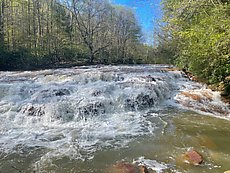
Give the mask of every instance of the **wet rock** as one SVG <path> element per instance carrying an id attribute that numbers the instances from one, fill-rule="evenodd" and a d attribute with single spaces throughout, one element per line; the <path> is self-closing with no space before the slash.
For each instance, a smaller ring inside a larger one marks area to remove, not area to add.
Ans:
<path id="1" fill-rule="evenodd" d="M 223 115 L 224 116 L 228 116 L 229 115 L 229 111 L 224 109 L 224 108 L 219 105 L 209 104 L 208 107 L 207 112 L 213 113 L 217 113 Z"/>
<path id="2" fill-rule="evenodd" d="M 150 75 L 147 76 L 145 76 L 141 78 L 145 79 L 146 82 L 156 82 L 156 79 Z"/>
<path id="3" fill-rule="evenodd" d="M 56 134 L 58 135 L 53 135 L 47 136 L 44 138 L 39 139 L 44 142 L 48 142 L 53 141 L 51 142 L 56 141 L 63 139 L 65 136 L 62 134 Z M 37 136 L 36 138 L 38 138 Z"/>
<path id="4" fill-rule="evenodd" d="M 212 139 L 205 135 L 201 135 L 197 138 L 199 139 L 199 143 L 200 145 L 210 149 L 214 149 L 218 147 L 217 146 Z"/>
<path id="5" fill-rule="evenodd" d="M 209 89 L 204 89 L 200 90 L 194 90 L 186 91 L 182 92 L 176 96 L 176 101 L 182 105 L 188 108 L 190 108 L 194 110 L 198 110 L 204 112 L 210 113 L 215 115 L 228 116 L 230 112 L 229 107 L 228 109 L 227 105 L 221 104 L 220 98 L 216 97 L 213 92 Z"/>
<path id="6" fill-rule="evenodd" d="M 201 102 L 202 102 L 202 96 L 195 93 L 183 92 L 181 94 L 196 101 Z"/>
<path id="7" fill-rule="evenodd" d="M 191 79 L 192 81 L 199 82 L 199 81 L 198 77 L 194 76 L 192 76 Z"/>
<path id="8" fill-rule="evenodd" d="M 212 101 L 213 99 L 213 94 L 211 90 L 207 89 L 202 91 L 201 92 L 201 93 L 207 100 Z"/>
<path id="9" fill-rule="evenodd" d="M 134 111 L 137 110 L 141 110 L 151 107 L 153 104 L 154 106 L 154 100 L 150 95 L 141 93 L 142 94 L 136 95 L 138 96 L 134 99 L 126 99 L 125 104 L 125 108 L 128 110 Z"/>
<path id="10" fill-rule="evenodd" d="M 188 70 L 184 68 L 183 67 L 182 72 L 184 72 L 185 76 L 183 77 L 186 77 L 190 79 L 191 81 L 193 77 L 193 76 L 191 72 L 187 71 Z"/>
<path id="11" fill-rule="evenodd" d="M 134 101 L 130 99 L 126 99 L 125 102 L 125 108 L 128 110 L 133 110 L 134 112 L 135 108 L 135 102 Z"/>
<path id="12" fill-rule="evenodd" d="M 199 80 L 197 76 L 192 75 L 192 73 L 189 72 L 185 73 L 185 75 L 183 77 L 187 78 L 192 81 L 199 82 Z"/>
<path id="13" fill-rule="evenodd" d="M 138 95 L 136 99 L 136 103 L 138 108 L 141 109 L 147 108 L 153 105 L 154 103 L 153 97 L 152 99 L 149 95 L 143 94 L 139 94 L 141 95 Z"/>
<path id="14" fill-rule="evenodd" d="M 195 165 L 199 165 L 203 162 L 203 158 L 202 157 L 197 151 L 193 150 L 186 152 L 184 156 L 185 158 L 185 162 L 191 164 Z"/>
<path id="15" fill-rule="evenodd" d="M 79 110 L 79 114 L 81 118 L 86 118 L 90 116 L 95 116 L 100 114 L 104 114 L 105 112 L 105 106 L 104 104 L 100 102 L 95 102 L 97 103 L 91 103 L 87 105 L 83 106 L 78 109 Z"/>
<path id="16" fill-rule="evenodd" d="M 64 111 L 59 111 L 54 113 L 54 114 L 51 115 L 51 121 L 54 122 L 57 120 L 64 122 L 68 122 L 72 121 L 74 117 L 74 112 L 73 114 L 72 110 L 62 110 Z"/>
<path id="17" fill-rule="evenodd" d="M 112 166 L 108 171 L 110 173 L 148 173 L 148 172 L 147 168 L 143 165 L 139 166 L 133 164 L 127 163 L 120 162 L 122 163 L 118 163 Z"/>
<path id="18" fill-rule="evenodd" d="M 92 92 L 92 96 L 96 97 L 101 95 L 102 93 L 102 91 L 100 90 L 96 90 Z"/>
<path id="19" fill-rule="evenodd" d="M 116 82 L 120 81 L 124 81 L 124 77 L 119 75 L 115 75 L 117 76 L 114 76 L 114 81 Z"/>
<path id="20" fill-rule="evenodd" d="M 148 168 L 147 170 L 146 166 L 142 165 L 139 166 L 140 173 L 149 173 Z"/>
<path id="21" fill-rule="evenodd" d="M 39 117 L 45 114 L 45 109 L 44 111 L 45 107 L 42 105 L 36 105 L 28 104 L 30 105 L 26 105 L 21 108 L 21 112 L 27 114 L 29 116 L 39 116 Z"/>
<path id="22" fill-rule="evenodd" d="M 39 95 L 38 98 L 46 98 L 56 96 L 60 97 L 66 95 L 70 95 L 70 91 L 67 89 L 62 88 L 60 89 L 50 89 L 42 90 Z"/>
<path id="23" fill-rule="evenodd" d="M 116 82 L 125 80 L 123 79 L 125 78 L 119 75 L 107 75 L 104 73 L 100 76 L 100 80 L 105 81 L 103 82 L 115 81 Z"/>
<path id="24" fill-rule="evenodd" d="M 70 91 L 66 89 L 61 89 L 57 90 L 53 90 L 53 92 L 55 96 L 59 96 L 70 95 Z"/>

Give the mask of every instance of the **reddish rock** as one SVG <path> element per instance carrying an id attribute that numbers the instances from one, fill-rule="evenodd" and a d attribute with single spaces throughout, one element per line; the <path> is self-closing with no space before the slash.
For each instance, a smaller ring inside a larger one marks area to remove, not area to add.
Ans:
<path id="1" fill-rule="evenodd" d="M 202 157 L 197 151 L 193 150 L 189 151 L 185 153 L 185 158 L 186 162 L 187 162 L 194 165 L 198 165 L 202 163 L 203 162 L 203 158 Z"/>
<path id="2" fill-rule="evenodd" d="M 199 82 L 199 80 L 197 76 L 192 76 L 191 79 L 192 81 Z"/>
<path id="3" fill-rule="evenodd" d="M 147 166 L 142 165 L 140 166 L 139 167 L 140 173 L 149 173 L 147 168 L 145 167 Z"/>
<path id="4" fill-rule="evenodd" d="M 207 89 L 205 91 L 204 89 L 201 93 L 208 101 L 212 101 L 213 99 L 213 94 L 211 90 Z"/>
<path id="5" fill-rule="evenodd" d="M 195 93 L 192 93 L 186 92 L 185 91 L 181 93 L 183 95 L 194 100 L 199 101 L 197 102 L 202 102 L 202 97 L 199 95 Z"/>

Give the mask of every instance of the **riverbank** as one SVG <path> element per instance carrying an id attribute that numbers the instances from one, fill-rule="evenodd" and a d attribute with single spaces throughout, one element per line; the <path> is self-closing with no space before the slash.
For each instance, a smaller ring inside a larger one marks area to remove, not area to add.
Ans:
<path id="1" fill-rule="evenodd" d="M 201 83 L 204 85 L 207 85 L 207 88 L 211 89 L 212 91 L 216 91 L 220 92 L 222 101 L 226 103 L 230 104 L 230 96 L 229 89 L 228 89 L 230 86 L 230 76 L 226 77 L 225 80 L 219 83 L 213 84 L 208 84 L 205 80 L 201 79 L 185 69 L 178 68 L 172 67 L 171 68 L 167 68 L 163 70 L 170 71 L 182 71 L 180 72 L 184 74 L 182 75 L 192 81 L 196 82 Z"/>

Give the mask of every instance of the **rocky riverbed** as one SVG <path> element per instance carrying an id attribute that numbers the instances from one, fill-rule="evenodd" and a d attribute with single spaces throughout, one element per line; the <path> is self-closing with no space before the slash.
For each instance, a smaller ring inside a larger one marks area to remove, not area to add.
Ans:
<path id="1" fill-rule="evenodd" d="M 53 172 L 57 173 L 74 172 L 84 173 L 95 172 L 95 173 L 112 171 L 157 172 L 223 172 L 230 169 L 228 160 L 230 153 L 228 136 L 230 135 L 229 124 L 230 115 L 229 106 L 220 100 L 220 93 L 209 90 L 206 86 L 189 80 L 182 71 L 172 70 L 169 66 L 157 65 L 143 65 L 141 66 L 100 66 L 80 67 L 65 69 L 17 72 L 0 72 L 0 119 L 1 123 L 0 130 L 0 167 L 2 172 Z M 194 151 L 202 157 L 202 163 L 199 158 Z"/>

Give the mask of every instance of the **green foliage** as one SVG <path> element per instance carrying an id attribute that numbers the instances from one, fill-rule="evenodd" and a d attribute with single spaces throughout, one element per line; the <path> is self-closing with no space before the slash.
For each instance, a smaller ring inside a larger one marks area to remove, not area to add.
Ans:
<path id="1" fill-rule="evenodd" d="M 29 50 L 21 48 L 20 50 L 16 51 L 5 51 L 6 50 L 1 47 L 0 50 L 0 69 L 4 70 L 8 70 L 13 68 L 14 69 L 25 69 L 29 68 L 30 64 L 30 60 L 28 58 L 33 56 L 27 51 Z"/>
<path id="2" fill-rule="evenodd" d="M 71 65 L 86 65 L 90 59 L 90 63 L 103 63 L 108 64 L 113 63 L 117 64 L 128 63 L 135 63 L 137 58 L 141 62 L 147 62 L 140 57 L 142 51 L 145 52 L 146 48 L 141 42 L 141 30 L 135 17 L 133 10 L 126 7 L 118 7 L 114 6 L 106 0 L 95 1 L 93 0 L 80 0 L 75 3 L 69 0 L 65 1 L 51 0 L 0 0 L 0 70 L 17 70 L 26 69 L 49 68 Z"/>
<path id="3" fill-rule="evenodd" d="M 225 78 L 230 75 L 230 5 L 227 1 L 220 1 L 216 0 L 208 1 L 202 1 L 194 0 L 196 1 L 184 0 L 163 0 L 165 15 L 164 19 L 166 23 L 165 30 L 172 36 L 168 40 L 175 43 L 177 57 L 176 60 L 176 64 L 181 67 L 186 68 L 193 73 L 210 84 L 217 83 L 224 81 Z"/>

